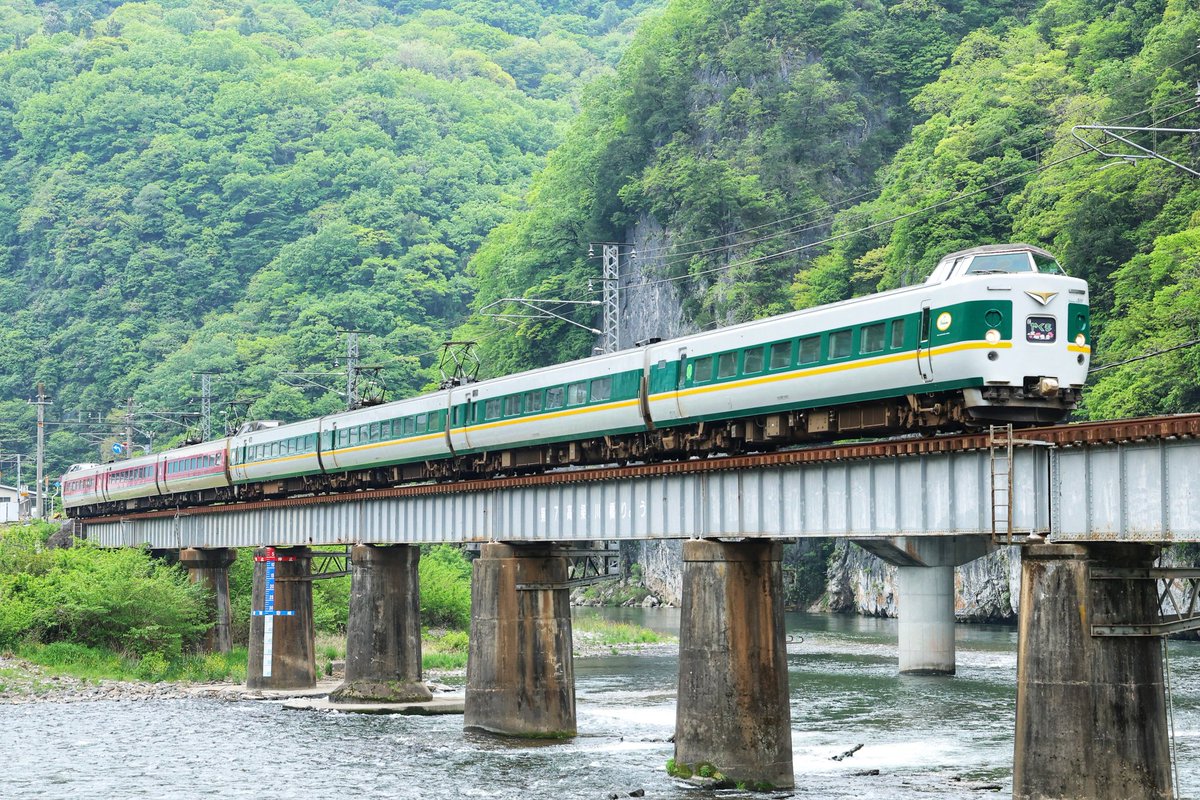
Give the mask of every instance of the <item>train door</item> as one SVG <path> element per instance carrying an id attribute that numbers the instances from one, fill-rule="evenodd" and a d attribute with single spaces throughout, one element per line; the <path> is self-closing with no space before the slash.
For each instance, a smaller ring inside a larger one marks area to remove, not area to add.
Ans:
<path id="1" fill-rule="evenodd" d="M 675 396 L 677 411 L 679 418 L 683 418 L 684 414 L 680 400 L 682 391 L 686 384 L 686 382 L 691 366 L 689 362 L 686 347 L 680 347 L 678 357 L 678 369 L 677 384 Z"/>
<path id="2" fill-rule="evenodd" d="M 918 331 L 917 360 L 918 369 L 924 382 L 928 383 L 933 381 L 933 375 L 931 355 L 931 307 L 929 299 L 922 302 Z"/>

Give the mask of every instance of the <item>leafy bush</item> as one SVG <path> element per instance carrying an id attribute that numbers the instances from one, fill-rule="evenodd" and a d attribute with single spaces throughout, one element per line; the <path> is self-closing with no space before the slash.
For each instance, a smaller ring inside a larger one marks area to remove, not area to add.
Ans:
<path id="1" fill-rule="evenodd" d="M 422 623 L 431 626 L 443 626 L 463 630 L 468 629 L 470 622 L 470 588 L 471 566 L 461 549 L 450 545 L 437 545 L 423 549 L 419 566 L 420 588 L 420 604 Z"/>
<path id="2" fill-rule="evenodd" d="M 141 659 L 136 669 L 135 673 L 138 679 L 146 681 L 159 681 L 164 679 L 168 671 L 169 667 L 167 660 L 159 653 L 150 653 Z"/>
<path id="3" fill-rule="evenodd" d="M 205 589 L 189 582 L 183 570 L 154 559 L 145 551 L 128 549 L 106 550 L 84 544 L 71 549 L 44 550 L 44 531 L 32 526 L 7 529 L 0 534 L 0 647 L 13 648 L 23 641 L 66 642 L 145 655 L 158 652 L 168 659 L 180 657 L 184 647 L 196 641 L 209 627 Z"/>
<path id="4" fill-rule="evenodd" d="M 348 621 L 348 610 L 351 585 L 350 576 L 313 581 L 313 602 L 314 626 L 317 631 L 338 634 L 344 634 Z"/>

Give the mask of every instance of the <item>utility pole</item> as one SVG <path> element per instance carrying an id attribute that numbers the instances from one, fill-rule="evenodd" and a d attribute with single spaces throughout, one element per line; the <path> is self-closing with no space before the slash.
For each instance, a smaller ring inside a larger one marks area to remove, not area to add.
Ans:
<path id="1" fill-rule="evenodd" d="M 619 348 L 619 300 L 618 296 L 619 276 L 619 245 L 606 243 L 603 247 L 603 349 L 605 353 L 616 353 Z"/>
<path id="2" fill-rule="evenodd" d="M 200 432 L 203 441 L 208 441 L 212 436 L 212 387 L 211 383 L 212 373 L 204 372 L 201 376 L 202 387 L 201 388 L 201 409 Z"/>
<path id="3" fill-rule="evenodd" d="M 612 353 L 620 350 L 620 330 L 619 271 L 621 243 L 601 243 L 602 273 L 603 321 L 602 344 L 597 350 L 602 353 Z M 628 249 L 628 258 L 632 260 L 637 258 L 636 250 L 629 245 L 625 245 Z M 589 246 L 588 258 L 595 257 L 594 244 Z"/>
<path id="4" fill-rule="evenodd" d="M 44 470 L 44 441 L 45 419 L 45 407 L 53 402 L 46 396 L 44 383 L 37 383 L 37 400 L 33 402 L 37 407 L 36 456 L 36 485 L 35 494 L 38 517 L 45 519 L 47 515 L 43 504 L 44 492 L 43 480 Z"/>
<path id="5" fill-rule="evenodd" d="M 124 450 L 126 459 L 132 458 L 132 451 L 134 412 L 134 401 L 131 396 L 126 402 L 125 427 L 125 433 Z"/>
<path id="6" fill-rule="evenodd" d="M 340 332 L 347 334 L 347 357 L 346 368 L 347 382 L 346 386 L 347 410 L 354 410 L 359 404 L 358 389 L 359 347 L 358 336 L 363 331 L 353 330 L 345 330 Z"/>

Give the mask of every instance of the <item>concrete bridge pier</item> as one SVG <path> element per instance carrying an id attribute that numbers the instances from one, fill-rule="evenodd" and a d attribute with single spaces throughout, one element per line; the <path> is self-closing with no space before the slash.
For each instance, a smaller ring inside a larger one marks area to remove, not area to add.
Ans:
<path id="1" fill-rule="evenodd" d="M 471 624 L 464 717 L 464 727 L 508 736 L 536 738 L 566 738 L 576 735 L 576 719 L 571 617 L 567 584 L 568 562 L 553 545 L 515 545 L 492 543 L 483 545 L 481 555 L 473 564 Z"/>
<path id="2" fill-rule="evenodd" d="M 733 782 L 742 782 L 753 788 L 792 788 L 794 783 L 786 645 L 783 615 L 782 544 L 763 540 L 732 542 L 693 540 L 684 543 L 675 755 L 676 768 L 698 772 L 707 764 Z"/>
<path id="3" fill-rule="evenodd" d="M 1168 800 L 1173 797 L 1166 697 L 1162 666 L 1162 639 L 1150 636 L 1092 637 L 1091 624 L 1127 624 L 1158 619 L 1156 580 L 1089 580 L 1089 567 L 1151 567 L 1159 552 L 1157 545 L 1099 543 L 1086 545 L 1046 544 L 1026 546 L 1023 552 L 1019 623 L 1018 674 L 1013 786 L 1013 800 Z"/>
<path id="4" fill-rule="evenodd" d="M 956 671 L 955 632 L 955 567 L 985 555 L 994 548 L 988 536 L 900 537 L 877 540 L 856 540 L 857 544 L 897 567 L 899 599 L 898 637 L 900 674 L 953 675 Z"/>
<path id="5" fill-rule="evenodd" d="M 255 550 L 255 562 L 247 676 L 247 687 L 251 689 L 286 689 L 309 688 L 316 686 L 316 674 L 311 573 L 311 551 L 306 547 L 260 548 Z M 268 577 L 273 571 L 273 591 L 268 591 Z"/>
<path id="6" fill-rule="evenodd" d="M 228 569 L 236 560 L 237 550 L 232 548 L 203 549 L 187 548 L 179 551 L 179 561 L 187 570 L 191 581 L 202 585 L 212 593 L 210 612 L 213 623 L 202 646 L 203 652 L 214 653 L 229 653 L 232 649 L 231 626 L 231 612 Z"/>
<path id="7" fill-rule="evenodd" d="M 329 696 L 332 702 L 400 703 L 430 700 L 432 696 L 422 679 L 419 580 L 418 574 L 419 548 L 413 545 L 377 546 L 359 544 L 351 550 L 351 590 L 347 636 L 347 651 L 344 683 Z"/>

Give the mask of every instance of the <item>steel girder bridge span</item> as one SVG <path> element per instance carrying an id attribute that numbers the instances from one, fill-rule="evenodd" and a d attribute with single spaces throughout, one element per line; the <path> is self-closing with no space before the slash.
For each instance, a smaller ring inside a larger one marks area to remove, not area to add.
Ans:
<path id="1" fill-rule="evenodd" d="M 1173 792 L 1161 634 L 1200 627 L 1199 571 L 1156 564 L 1162 544 L 1200 540 L 1200 414 L 809 448 L 758 455 L 552 473 L 150 513 L 88 521 L 87 538 L 103 546 L 177 550 L 196 578 L 220 585 L 232 547 L 259 547 L 249 685 L 282 688 L 315 683 L 311 638 L 312 558 L 324 559 L 316 574 L 353 574 L 346 680 L 340 699 L 410 699 L 421 696 L 415 544 L 447 542 L 483 545 L 472 585 L 472 630 L 465 720 L 468 727 L 521 736 L 573 735 L 575 724 L 568 586 L 607 575 L 617 561 L 607 543 L 645 539 L 683 539 L 684 582 L 675 763 L 716 765 L 735 782 L 793 785 L 785 640 L 783 636 L 781 542 L 806 537 L 847 537 L 897 566 L 900 597 L 900 670 L 928 674 L 954 673 L 954 568 L 1002 546 L 1020 547 L 1022 563 L 1014 797 L 1166 798 Z M 292 615 L 263 607 L 268 573 L 283 584 Z"/>

